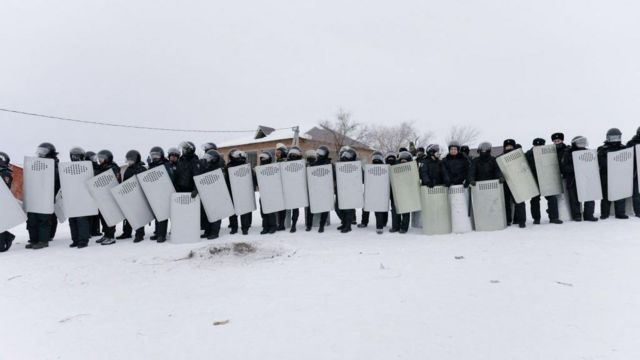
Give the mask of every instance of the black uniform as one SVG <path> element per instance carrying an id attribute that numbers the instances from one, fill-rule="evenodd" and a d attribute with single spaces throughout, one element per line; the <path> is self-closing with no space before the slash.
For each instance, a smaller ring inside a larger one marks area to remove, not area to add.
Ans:
<path id="1" fill-rule="evenodd" d="M 122 178 L 120 168 L 115 162 L 111 161 L 112 162 L 105 162 L 99 165 L 97 170 L 96 175 L 101 174 L 107 171 L 113 171 L 117 179 L 118 183 L 122 183 Z M 115 239 L 115 226 L 108 226 L 103 216 L 100 214 L 100 219 L 102 226 L 104 238 L 111 239 Z"/>
<path id="2" fill-rule="evenodd" d="M 128 166 L 125 170 L 123 177 L 123 182 L 134 176 L 147 170 L 147 169 L 142 161 L 140 161 Z M 118 238 L 130 238 L 133 230 L 131 226 L 126 219 L 123 224 L 123 234 Z M 145 231 L 144 226 L 135 230 L 135 236 L 136 240 L 141 240 L 145 235 Z"/>
<path id="3" fill-rule="evenodd" d="M 200 173 L 199 167 L 201 166 L 197 155 L 193 154 L 183 154 L 179 159 L 176 165 L 175 176 L 175 186 L 177 192 L 191 192 L 195 190 L 195 183 L 193 177 Z M 163 159 L 167 162 L 169 160 Z M 169 171 L 169 165 L 167 165 Z"/>
<path id="4" fill-rule="evenodd" d="M 636 157 L 636 161 L 634 161 L 634 167 L 633 196 L 632 198 L 633 202 L 633 206 L 634 212 L 637 217 L 640 217 L 640 193 L 638 183 L 638 178 L 639 170 L 637 166 L 637 158 L 640 157 L 640 153 L 636 151 L 635 155 Z M 635 147 L 636 145 L 640 145 L 640 129 L 639 127 L 637 134 L 627 143 L 627 147 Z"/>
<path id="5" fill-rule="evenodd" d="M 595 201 L 586 201 L 583 205 L 583 209 L 581 209 L 581 205 L 578 199 L 576 182 L 572 152 L 585 149 L 574 147 L 570 147 L 564 153 L 560 166 L 562 174 L 565 180 L 569 197 L 569 200 L 571 211 L 573 221 L 594 221 L 598 220 L 594 217 L 595 205 Z"/>
<path id="6" fill-rule="evenodd" d="M 435 156 L 427 156 L 423 161 L 419 169 L 419 173 L 422 185 L 425 186 L 432 187 L 442 185 L 446 186 L 450 186 L 451 182 L 450 183 L 449 177 L 445 169 L 443 162 Z"/>
<path id="7" fill-rule="evenodd" d="M 252 224 L 252 212 L 248 212 L 240 215 L 240 227 L 243 235 L 247 235 L 250 228 Z M 237 233 L 238 229 L 238 215 L 232 215 L 229 219 L 230 226 L 231 230 L 231 234 Z M 228 163 L 227 168 L 227 172 L 231 171 L 230 169 L 234 167 L 246 164 L 246 160 L 237 161 L 231 158 Z M 256 183 L 255 174 L 252 169 L 252 173 L 254 188 Z M 228 180 L 227 184 L 229 189 L 230 194 L 232 194 L 230 183 Z"/>
<path id="8" fill-rule="evenodd" d="M 601 219 L 609 218 L 611 206 L 611 201 L 608 200 L 608 168 L 607 153 L 617 151 L 627 148 L 620 142 L 606 142 L 597 149 L 602 191 L 603 197 L 600 204 L 601 210 Z M 615 218 L 626 218 L 626 213 L 625 199 L 622 199 L 614 201 Z"/>
<path id="9" fill-rule="evenodd" d="M 468 178 L 471 165 L 470 159 L 464 154 L 460 152 L 455 156 L 448 154 L 446 156 L 442 161 L 445 171 L 449 178 L 451 185 L 463 185 Z"/>
<path id="10" fill-rule="evenodd" d="M 547 201 L 547 213 L 551 222 L 555 223 L 559 223 L 558 200 L 556 196 L 544 196 Z M 539 194 L 531 199 L 530 203 L 531 213 L 535 224 L 539 224 L 541 219 L 540 203 L 541 197 Z M 533 152 L 533 148 L 525 152 L 525 156 L 536 181 L 537 183 L 537 171 Z"/>
<path id="11" fill-rule="evenodd" d="M 15 237 L 12 233 L 8 231 L 0 232 L 0 252 L 5 252 L 10 248 Z M 6 165 L 2 164 L 4 165 L 0 165 L 0 180 L 5 183 L 8 188 L 11 189 L 13 178 L 11 169 Z M 0 186 L 5 186 L 3 185 L 0 184 Z"/>

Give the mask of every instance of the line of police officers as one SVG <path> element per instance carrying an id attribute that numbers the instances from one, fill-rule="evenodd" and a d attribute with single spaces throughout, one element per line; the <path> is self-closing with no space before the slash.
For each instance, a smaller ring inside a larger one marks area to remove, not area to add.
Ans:
<path id="1" fill-rule="evenodd" d="M 166 158 L 162 147 L 152 147 L 145 165 L 139 152 L 131 149 L 126 155 L 127 166 L 123 176 L 110 150 L 101 150 L 97 154 L 75 146 L 70 151 L 70 161 L 92 160 L 95 175 L 112 170 L 120 182 L 156 166 L 165 166 L 177 192 L 190 192 L 192 197 L 198 195 L 193 176 L 222 169 L 229 188 L 228 169 L 248 163 L 246 153 L 237 149 L 231 150 L 227 164 L 214 143 L 207 143 L 202 146 L 205 155 L 200 159 L 192 142 L 185 141 L 177 148 L 169 148 Z M 454 141 L 448 145 L 448 154 L 441 158 L 439 146 L 435 144 L 417 149 L 415 158 L 406 148 L 384 154 L 375 150 L 370 159 L 372 163 L 393 165 L 413 161 L 418 163 L 421 185 L 429 187 L 458 185 L 475 186 L 477 181 L 496 180 L 505 183 L 489 142 L 480 143 L 477 157 L 470 156 L 468 147 Z M 582 136 L 573 137 L 570 147 L 564 143 L 564 133 L 555 133 L 550 137 L 556 147 L 561 173 L 567 187 L 572 219 L 576 221 L 595 221 L 595 201 L 589 201 L 582 204 L 578 201 L 572 152 L 587 149 L 587 139 Z M 121 235 L 115 236 L 115 226 L 109 227 L 101 215 L 69 219 L 72 240 L 71 247 L 86 248 L 91 237 L 102 236 L 97 242 L 103 245 L 115 244 L 116 239 L 134 238 L 134 242 L 141 242 L 145 236 L 144 227 L 133 230 L 128 222 L 124 221 Z M 626 146 L 622 142 L 620 130 L 614 128 L 607 131 L 605 143 L 597 149 L 603 194 L 600 211 L 602 220 L 609 217 L 611 204 L 607 199 L 607 153 L 640 144 L 640 127 Z M 55 235 L 58 220 L 54 214 L 27 213 L 27 226 L 29 237 L 27 248 L 34 249 L 46 248 Z M 526 227 L 526 214 L 525 203 L 516 203 L 507 184 L 504 184 L 506 219 L 508 225 L 516 224 L 522 228 Z M 290 148 L 278 143 L 275 154 L 265 150 L 259 155 L 260 165 L 275 162 L 303 160 L 303 153 L 297 145 Z M 261 208 L 262 226 L 261 234 L 272 234 L 285 229 L 286 211 L 264 214 Z M 308 167 L 332 164 L 329 148 L 323 145 L 304 154 Z M 411 214 L 398 214 L 391 194 L 391 232 L 407 233 Z M 248 234 L 252 221 L 252 212 L 238 216 L 234 215 L 229 218 L 230 234 L 236 234 L 240 228 L 243 235 Z M 42 143 L 37 150 L 37 157 L 55 159 L 55 194 L 60 188 L 58 169 L 58 153 L 51 143 Z M 337 230 L 349 233 L 356 222 L 356 209 L 340 210 L 336 199 L 336 211 L 341 223 Z M 202 238 L 215 239 L 220 235 L 221 221 L 209 222 L 202 207 L 201 212 Z M 12 181 L 9 155 L 0 151 L 0 177 L 10 188 Z M 547 196 L 547 214 L 551 223 L 561 224 L 557 196 Z M 169 221 L 155 221 L 154 235 L 149 238 L 158 242 L 166 241 Z M 338 162 L 360 161 L 355 150 L 346 145 L 338 153 Z M 633 208 L 636 216 L 640 217 L 640 197 L 637 180 L 638 170 L 634 162 L 634 179 Z M 540 195 L 530 200 L 531 214 L 534 224 L 541 224 Z M 375 212 L 376 230 L 380 235 L 388 224 L 389 212 Z M 8 250 L 15 237 L 9 231 L 0 233 L 0 252 Z M 626 219 L 624 199 L 614 202 L 615 218 Z M 503 155 L 522 147 L 514 140 L 509 138 L 503 142 Z M 296 232 L 300 209 L 292 209 L 290 232 Z M 322 234 L 328 221 L 329 212 L 320 213 L 318 231 Z M 305 210 L 306 231 L 311 231 L 314 217 L 308 206 Z M 536 167 L 532 147 L 525 154 L 532 171 L 536 176 Z M 359 228 L 368 227 L 370 214 L 363 210 Z M 545 139 L 537 138 L 533 140 L 533 147 L 545 145 Z"/>

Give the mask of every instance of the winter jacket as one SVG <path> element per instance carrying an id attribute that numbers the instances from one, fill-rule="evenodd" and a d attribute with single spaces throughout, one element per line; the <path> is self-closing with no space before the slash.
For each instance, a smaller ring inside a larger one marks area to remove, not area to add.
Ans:
<path id="1" fill-rule="evenodd" d="M 200 174 L 200 163 L 198 157 L 195 155 L 182 155 L 179 159 L 176 167 L 175 176 L 175 180 L 176 190 L 179 192 L 192 192 L 195 188 L 195 184 L 193 177 Z"/>
<path id="2" fill-rule="evenodd" d="M 428 157 L 423 160 L 423 163 L 419 170 L 419 174 L 423 185 L 434 187 L 432 186 L 442 185 L 449 186 L 450 182 L 448 174 L 447 174 L 443 164 L 438 158 Z"/>
<path id="3" fill-rule="evenodd" d="M 101 174 L 109 170 L 113 171 L 119 183 L 122 182 L 121 171 L 119 166 L 114 162 L 110 162 L 108 163 L 104 163 L 98 166 L 96 173 L 96 175 Z"/>
<path id="4" fill-rule="evenodd" d="M 473 159 L 471 163 L 471 168 L 470 168 L 468 181 L 471 183 L 479 181 L 492 180 L 503 180 L 502 174 L 499 168 L 495 157 L 488 155 L 481 155 Z"/>
<path id="5" fill-rule="evenodd" d="M 143 162 L 139 162 L 132 165 L 129 165 L 126 169 L 123 175 L 123 181 L 125 181 L 134 176 L 147 170 Z"/>
<path id="6" fill-rule="evenodd" d="M 462 185 L 469 175 L 471 164 L 471 160 L 465 155 L 461 153 L 455 156 L 448 154 L 442 161 L 444 167 L 447 174 L 452 185 Z"/>
<path id="7" fill-rule="evenodd" d="M 605 181 L 608 172 L 607 155 L 609 152 L 613 152 L 621 150 L 626 148 L 626 146 L 620 142 L 609 143 L 605 142 L 604 145 L 600 146 L 597 150 L 598 160 L 600 170 L 601 180 Z"/>

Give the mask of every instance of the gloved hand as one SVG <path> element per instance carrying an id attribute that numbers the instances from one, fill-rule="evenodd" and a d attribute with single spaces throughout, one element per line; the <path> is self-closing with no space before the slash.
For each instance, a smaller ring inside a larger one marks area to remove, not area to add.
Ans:
<path id="1" fill-rule="evenodd" d="M 435 186 L 435 182 L 433 180 L 429 180 L 426 185 L 428 186 L 426 187 L 433 188 Z"/>
<path id="2" fill-rule="evenodd" d="M 470 182 L 465 181 L 463 184 L 464 188 L 468 188 L 470 184 L 468 183 Z"/>
<path id="3" fill-rule="evenodd" d="M 471 186 L 475 187 L 476 185 L 476 181 L 471 181 L 470 184 Z"/>
<path id="4" fill-rule="evenodd" d="M 198 190 L 196 189 L 197 190 L 193 190 L 191 193 L 191 198 L 195 198 L 198 194 Z"/>
<path id="5" fill-rule="evenodd" d="M 498 179 L 500 184 L 504 184 L 505 180 L 503 177 L 501 177 Z"/>

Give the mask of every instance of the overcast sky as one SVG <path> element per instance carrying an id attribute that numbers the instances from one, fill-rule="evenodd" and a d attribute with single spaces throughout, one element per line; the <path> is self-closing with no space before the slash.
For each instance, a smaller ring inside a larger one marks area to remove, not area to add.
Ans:
<path id="1" fill-rule="evenodd" d="M 443 139 L 450 125 L 474 125 L 482 130 L 482 139 L 497 143 L 510 136 L 528 148 L 534 136 L 548 138 L 553 131 L 564 131 L 569 138 L 579 134 L 588 136 L 592 146 L 601 143 L 608 127 L 620 127 L 626 141 L 640 124 L 640 2 L 615 0 L 445 1 L 334 1 L 254 1 L 49 1 L 3 0 L 0 9 L 0 107 L 82 119 L 149 126 L 229 130 L 254 129 L 259 124 L 277 127 L 296 125 L 309 127 L 333 115 L 340 106 L 352 112 L 357 121 L 379 125 L 413 119 L 423 131 L 435 131 Z M 227 140 L 247 134 L 173 134 L 88 126 L 0 113 L 3 134 L 0 147 L 17 160 L 33 152 L 40 141 L 52 141 L 67 160 L 67 150 L 76 144 L 92 150 L 111 148 L 122 163 L 125 151 L 135 147 L 145 154 L 152 145 L 172 146 L 187 138 L 197 143 Z"/>

